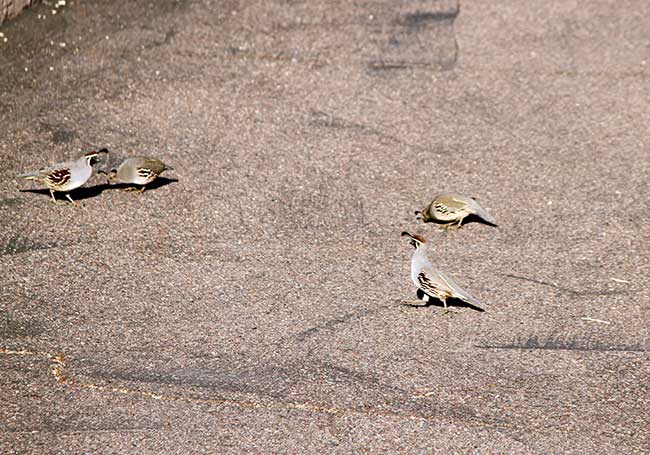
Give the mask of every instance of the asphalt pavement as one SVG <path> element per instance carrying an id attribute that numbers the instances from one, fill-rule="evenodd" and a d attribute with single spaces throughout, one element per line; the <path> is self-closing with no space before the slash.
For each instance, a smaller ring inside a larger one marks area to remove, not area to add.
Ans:
<path id="1" fill-rule="evenodd" d="M 1 454 L 306 454 L 498 454 L 650 454 L 650 383 L 650 3 L 637 1 L 380 1 L 206 0 L 114 1 L 45 2 L 0 27 L 0 414 Z M 142 194 L 109 186 L 97 175 L 71 196 L 80 204 L 51 203 L 48 191 L 15 175 L 104 147 L 111 150 L 110 164 L 130 155 L 156 155 L 174 168 Z M 411 307 L 401 303 L 416 296 L 409 275 L 410 245 L 399 235 L 403 229 L 429 237 L 433 263 L 485 304 L 485 313 L 456 306 L 446 315 L 435 305 Z M 442 190 L 474 195 L 497 220 L 497 228 L 473 221 L 452 232 L 416 220 L 414 214 Z"/>

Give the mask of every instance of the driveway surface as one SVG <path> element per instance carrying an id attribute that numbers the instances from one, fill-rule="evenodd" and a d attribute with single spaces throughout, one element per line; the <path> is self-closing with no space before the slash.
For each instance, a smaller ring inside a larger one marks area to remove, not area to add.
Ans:
<path id="1" fill-rule="evenodd" d="M 45 2 L 0 27 L 0 337 L 0 451 L 4 454 L 177 454 L 206 453 L 347 454 L 414 453 L 467 454 L 650 453 L 650 385 L 650 3 L 638 1 L 358 1 L 110 1 Z M 158 156 L 175 169 L 141 195 L 109 186 L 97 175 L 71 196 L 81 204 L 51 203 L 47 192 L 15 175 L 103 147 L 112 150 L 111 162 L 137 154 Z M 485 304 L 485 313 L 457 307 L 445 316 L 437 306 L 411 307 L 400 304 L 416 295 L 409 277 L 410 246 L 399 235 L 405 229 L 431 238 L 433 262 Z M 416 221 L 413 213 L 441 190 L 475 195 L 498 221 L 497 228 L 473 221 L 453 232 Z"/>

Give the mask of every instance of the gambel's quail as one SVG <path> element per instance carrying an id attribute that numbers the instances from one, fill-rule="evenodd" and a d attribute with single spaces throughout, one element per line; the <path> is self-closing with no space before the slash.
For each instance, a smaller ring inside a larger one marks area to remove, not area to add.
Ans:
<path id="1" fill-rule="evenodd" d="M 422 211 L 416 211 L 415 214 L 421 216 L 424 222 L 428 222 L 447 223 L 445 227 L 460 227 L 465 218 L 470 215 L 474 215 L 480 218 L 489 224 L 496 226 L 496 221 L 474 198 L 462 194 L 446 193 L 435 196 L 432 202 Z"/>
<path id="2" fill-rule="evenodd" d="M 448 276 L 441 272 L 434 269 L 427 255 L 427 240 L 419 234 L 411 234 L 404 231 L 401 235 L 409 238 L 409 242 L 415 249 L 411 261 L 411 279 L 418 288 L 417 295 L 420 300 L 427 303 L 433 298 L 441 301 L 445 309 L 447 308 L 447 298 L 462 300 L 469 307 L 478 311 L 485 311 L 478 306 L 483 304 L 462 289 Z"/>
<path id="3" fill-rule="evenodd" d="M 68 192 L 81 186 L 91 177 L 93 170 L 92 165 L 99 161 L 99 156 L 110 153 L 107 149 L 99 149 L 101 150 L 86 153 L 76 160 L 67 162 L 60 163 L 45 167 L 37 171 L 21 174 L 18 177 L 37 181 L 45 185 L 49 190 L 52 197 L 52 201 L 56 203 L 54 192 L 65 192 L 68 200 L 74 204 L 74 202 Z"/>
<path id="4" fill-rule="evenodd" d="M 157 158 L 139 156 L 128 158 L 121 163 L 117 169 L 113 169 L 107 174 L 107 178 L 110 183 L 119 183 L 141 185 L 140 191 L 143 192 L 148 184 L 155 180 L 160 174 L 166 170 L 172 170 L 173 168 L 167 165 Z"/>

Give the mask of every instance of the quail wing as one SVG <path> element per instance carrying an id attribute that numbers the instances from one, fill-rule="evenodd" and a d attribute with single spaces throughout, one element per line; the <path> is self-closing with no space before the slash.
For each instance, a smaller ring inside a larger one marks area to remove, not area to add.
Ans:
<path id="1" fill-rule="evenodd" d="M 423 291 L 433 297 L 438 298 L 440 297 L 449 298 L 449 297 L 458 299 L 475 306 L 482 305 L 480 301 L 465 291 L 448 276 L 441 272 L 430 269 L 423 269 L 418 275 L 418 279 L 420 287 Z"/>

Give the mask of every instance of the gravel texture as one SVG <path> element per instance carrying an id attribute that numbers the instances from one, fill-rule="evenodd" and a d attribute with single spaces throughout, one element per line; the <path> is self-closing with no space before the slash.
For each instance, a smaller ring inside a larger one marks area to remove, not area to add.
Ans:
<path id="1" fill-rule="evenodd" d="M 112 1 L 69 1 L 55 13 L 44 3 L 0 27 L 0 113 L 0 450 L 5 454 L 373 453 L 525 453 L 650 453 L 650 151 L 650 2 L 394 1 Z M 51 203 L 47 191 L 14 175 L 100 147 L 112 149 L 114 161 L 133 154 L 157 156 L 175 168 L 142 195 L 108 187 L 98 175 L 71 195 L 82 207 Z M 410 246 L 399 235 L 405 229 L 431 238 L 434 263 L 486 304 L 485 314 L 461 307 L 444 316 L 436 306 L 413 308 L 399 303 L 416 295 L 409 277 Z M 454 232 L 416 222 L 413 212 L 441 191 L 471 194 L 498 220 L 496 228 L 475 221 Z"/>

